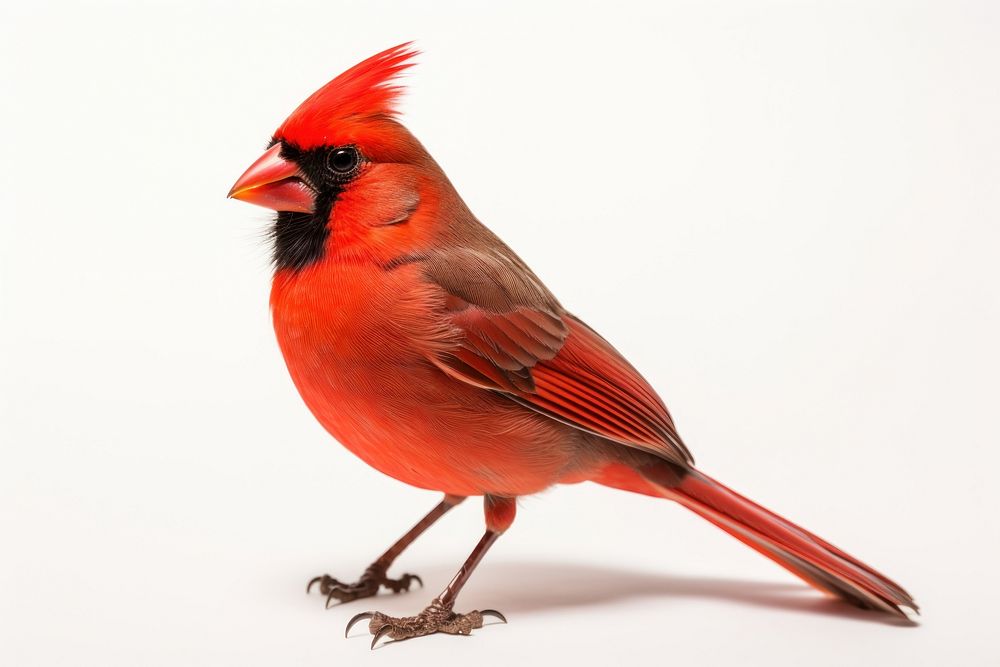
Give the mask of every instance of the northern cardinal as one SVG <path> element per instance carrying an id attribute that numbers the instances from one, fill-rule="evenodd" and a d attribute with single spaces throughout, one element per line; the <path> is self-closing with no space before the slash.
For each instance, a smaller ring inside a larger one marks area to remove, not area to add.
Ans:
<path id="1" fill-rule="evenodd" d="M 397 118 L 398 75 L 411 65 L 415 50 L 407 43 L 378 54 L 345 71 L 309 97 L 277 129 L 266 152 L 238 179 L 228 196 L 277 210 L 272 234 L 275 266 L 270 302 L 277 339 L 295 385 L 314 416 L 340 442 L 369 465 L 409 485 L 443 492 L 445 499 L 351 584 L 324 575 L 313 580 L 331 603 L 372 596 L 383 586 L 396 592 L 408 589 L 415 575 L 390 580 L 386 571 L 397 556 L 432 523 L 467 496 L 484 497 L 486 533 L 446 589 L 416 616 L 396 618 L 375 611 L 356 615 L 347 626 L 368 618 L 373 647 L 384 636 L 401 639 L 441 632 L 464 635 L 483 625 L 484 614 L 507 622 L 497 610 L 454 612 L 455 598 L 492 543 L 514 522 L 516 497 L 536 493 L 556 484 L 588 480 L 619 489 L 676 501 L 813 585 L 856 606 L 899 615 L 918 606 L 899 585 L 834 546 L 738 494 L 694 468 L 690 454 L 659 395 L 610 343 L 564 308 L 521 259 L 472 214 L 436 162 Z"/>

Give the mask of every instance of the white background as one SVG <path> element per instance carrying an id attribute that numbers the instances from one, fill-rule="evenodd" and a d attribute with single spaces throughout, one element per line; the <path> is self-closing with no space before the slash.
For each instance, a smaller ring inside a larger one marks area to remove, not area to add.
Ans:
<path id="1" fill-rule="evenodd" d="M 998 456 L 1000 133 L 1000 10 L 992 2 L 704 2 L 592 5 L 385 4 L 352 2 L 155 5 L 5 3 L 0 13 L 2 232 L 0 244 L 0 440 L 0 663 L 7 665 L 177 665 L 496 664 L 641 662 L 660 664 L 996 664 Z M 303 593 L 307 578 L 325 571 L 350 579 L 438 499 L 369 470 L 328 437 L 299 401 L 271 336 L 268 311 L 267 212 L 224 197 L 287 113 L 319 85 L 363 57 L 411 38 L 425 53 L 409 77 L 404 120 L 442 164 L 474 211 L 522 255 L 566 304 L 612 340 L 660 389 L 703 469 L 865 559 L 909 587 L 925 610 L 915 627 L 899 627 L 824 599 L 769 562 L 675 505 L 584 484 L 522 500 L 518 519 L 460 597 L 460 608 L 497 607 L 511 620 L 462 638 L 436 636 L 370 650 L 362 632 L 345 641 L 343 623 L 358 610 L 415 613 L 445 584 L 481 534 L 481 509 L 471 500 L 429 532 L 393 569 L 423 574 L 427 589 L 324 611 L 320 596 Z"/>

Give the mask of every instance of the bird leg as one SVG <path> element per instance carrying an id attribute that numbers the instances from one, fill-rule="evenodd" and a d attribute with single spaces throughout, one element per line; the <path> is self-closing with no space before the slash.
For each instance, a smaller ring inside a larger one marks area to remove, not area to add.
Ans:
<path id="1" fill-rule="evenodd" d="M 449 510 L 464 500 L 461 496 L 446 495 L 442 501 L 366 569 L 356 583 L 344 583 L 327 574 L 315 577 L 307 584 L 307 594 L 317 582 L 321 593 L 326 596 L 326 605 L 328 609 L 334 599 L 343 603 L 366 597 L 374 596 L 382 586 L 396 593 L 407 591 L 414 580 L 424 586 L 419 576 L 407 573 L 396 579 L 392 579 L 387 576 L 387 570 L 398 556 L 421 534 Z"/>
<path id="2" fill-rule="evenodd" d="M 515 514 L 515 499 L 490 496 L 485 496 L 487 529 L 479 542 L 458 572 L 441 594 L 432 601 L 429 606 L 415 616 L 403 617 L 394 617 L 378 612 L 364 612 L 353 617 L 349 622 L 345 631 L 345 637 L 358 621 L 369 619 L 368 629 L 373 636 L 371 648 L 375 647 L 379 640 L 387 636 L 392 639 L 399 640 L 432 634 L 438 632 L 459 635 L 469 635 L 471 631 L 483 627 L 484 616 L 493 616 L 506 623 L 506 619 L 500 612 L 490 609 L 457 614 L 453 609 L 457 596 L 487 551 L 512 522 Z"/>

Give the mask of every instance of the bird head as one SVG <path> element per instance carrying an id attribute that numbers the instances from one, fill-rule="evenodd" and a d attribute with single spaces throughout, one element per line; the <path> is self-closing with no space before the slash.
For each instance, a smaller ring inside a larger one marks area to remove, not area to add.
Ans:
<path id="1" fill-rule="evenodd" d="M 403 227 L 431 197 L 427 196 L 428 182 L 447 182 L 439 168 L 412 134 L 396 120 L 396 102 L 403 89 L 395 82 L 400 73 L 411 66 L 416 53 L 408 42 L 376 54 L 339 75 L 310 96 L 278 127 L 267 149 L 236 182 L 227 196 L 278 211 L 272 233 L 276 269 L 297 271 L 317 263 L 332 251 L 377 253 L 388 244 L 396 248 L 415 245 L 420 235 L 412 230 L 390 231 L 391 227 Z"/>

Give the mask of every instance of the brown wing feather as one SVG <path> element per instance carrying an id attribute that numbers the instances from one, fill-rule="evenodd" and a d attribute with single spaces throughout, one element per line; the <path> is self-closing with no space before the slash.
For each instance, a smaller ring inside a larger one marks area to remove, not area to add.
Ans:
<path id="1" fill-rule="evenodd" d="M 514 254 L 504 247 L 498 252 L 465 250 L 438 258 L 430 256 L 424 266 L 428 278 L 443 288 L 448 318 L 458 333 L 456 345 L 432 356 L 432 361 L 451 376 L 483 388 L 495 390 L 528 407 L 560 421 L 626 445 L 650 451 L 678 463 L 692 463 L 691 456 L 678 435 L 665 405 L 648 383 L 611 345 L 580 320 L 565 312 L 548 290 Z"/>

